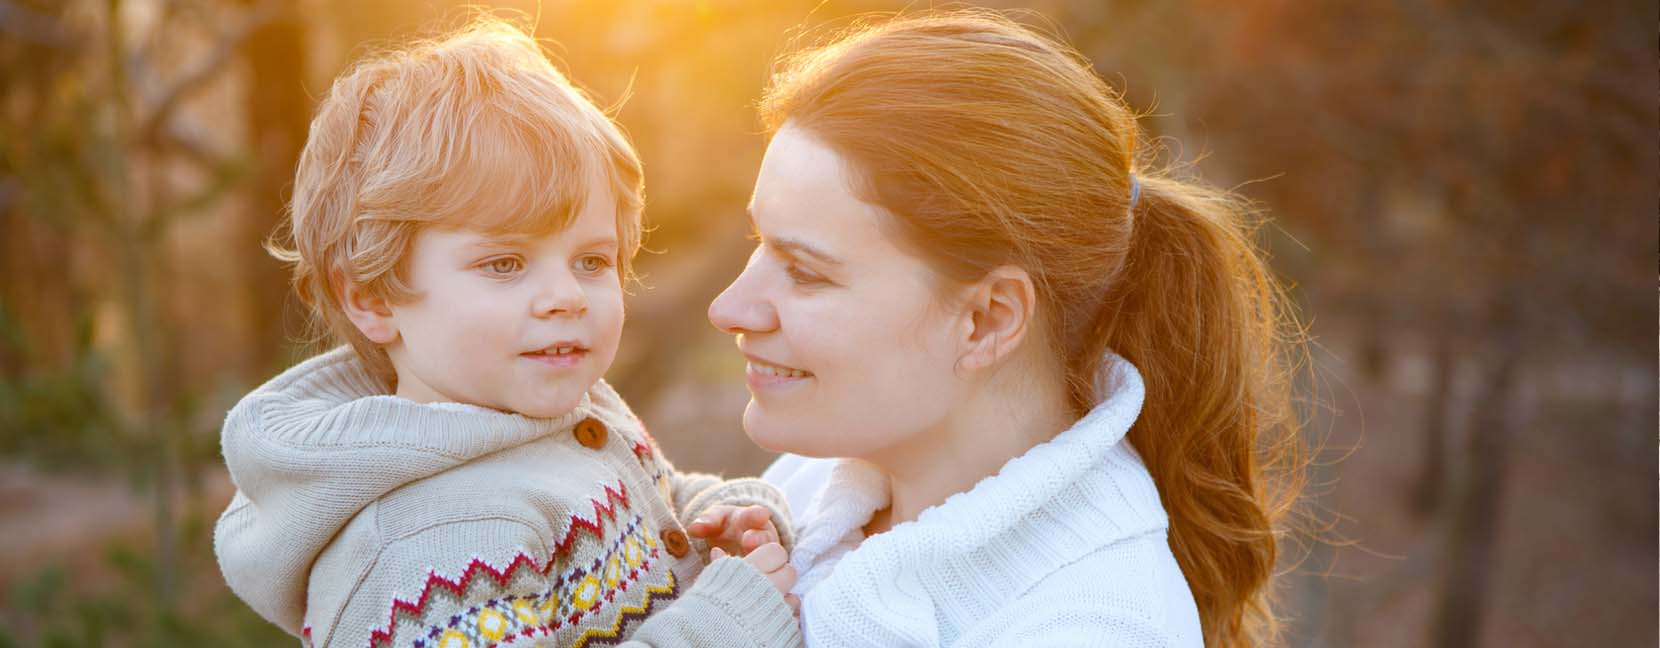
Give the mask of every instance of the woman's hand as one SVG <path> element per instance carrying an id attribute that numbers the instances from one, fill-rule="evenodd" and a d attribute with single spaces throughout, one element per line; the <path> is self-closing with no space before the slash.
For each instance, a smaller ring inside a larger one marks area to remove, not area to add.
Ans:
<path id="1" fill-rule="evenodd" d="M 765 507 L 754 505 L 740 507 L 727 505 L 714 505 L 703 511 L 687 528 L 687 532 L 693 536 L 705 539 L 711 547 L 722 550 L 723 555 L 746 556 L 763 545 L 780 542 L 780 534 L 771 520 L 770 513 Z"/>
<path id="2" fill-rule="evenodd" d="M 799 615 L 800 599 L 790 592 L 797 580 L 797 572 L 789 563 L 788 554 L 778 542 L 769 542 L 755 549 L 742 558 L 763 574 L 784 597 L 786 602 L 795 614 Z M 721 548 L 715 546 L 710 553 L 711 562 L 727 556 Z"/>

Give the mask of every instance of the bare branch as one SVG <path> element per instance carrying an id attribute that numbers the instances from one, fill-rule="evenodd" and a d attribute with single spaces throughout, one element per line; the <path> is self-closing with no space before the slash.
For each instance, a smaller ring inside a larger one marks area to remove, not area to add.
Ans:
<path id="1" fill-rule="evenodd" d="M 27 42 L 62 49 L 70 49 L 74 47 L 75 40 L 69 30 L 56 18 L 42 15 L 7 0 L 0 0 L 0 32 Z"/>
<path id="2" fill-rule="evenodd" d="M 273 0 L 262 0 L 244 19 L 223 34 L 210 54 L 203 58 L 201 64 L 176 80 L 160 96 L 157 105 L 136 132 L 140 141 L 154 141 L 169 118 L 183 99 L 207 84 L 234 59 L 237 50 L 250 34 L 279 17 L 285 12 L 281 5 Z"/>

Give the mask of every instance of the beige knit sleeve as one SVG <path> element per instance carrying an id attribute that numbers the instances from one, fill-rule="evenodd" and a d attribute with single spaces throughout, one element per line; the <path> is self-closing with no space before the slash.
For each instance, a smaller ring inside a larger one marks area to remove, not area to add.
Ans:
<path id="1" fill-rule="evenodd" d="M 682 526 L 689 525 L 699 514 L 716 505 L 742 506 L 758 505 L 767 509 L 779 533 L 782 545 L 788 551 L 794 551 L 794 537 L 790 509 L 782 493 L 774 486 L 758 478 L 741 478 L 726 480 L 718 476 L 704 473 L 685 473 L 675 472 L 670 477 L 675 509 Z M 706 553 L 708 548 L 698 538 L 696 548 Z"/>
<path id="2" fill-rule="evenodd" d="M 703 571 L 696 582 L 672 605 L 648 618 L 622 646 L 626 648 L 709 647 L 758 648 L 792 648 L 805 646 L 798 622 L 782 596 L 757 569 L 741 559 L 728 557 L 715 561 Z"/>

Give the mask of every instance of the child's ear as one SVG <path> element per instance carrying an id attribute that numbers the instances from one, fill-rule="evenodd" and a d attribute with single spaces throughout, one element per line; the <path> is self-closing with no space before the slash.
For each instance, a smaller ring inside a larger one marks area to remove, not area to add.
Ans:
<path id="1" fill-rule="evenodd" d="M 342 300 L 342 308 L 347 316 L 361 333 L 372 342 L 378 344 L 391 344 L 399 338 L 399 332 L 390 307 L 384 298 L 365 291 L 362 287 L 347 281 L 336 273 L 334 280 Z"/>
<path id="2" fill-rule="evenodd" d="M 963 369 L 974 370 L 993 366 L 1018 348 L 1033 326 L 1037 296 L 1035 286 L 1026 270 L 1011 266 L 1002 266 L 992 270 L 970 290 L 966 311 L 969 316 L 958 367 Z"/>

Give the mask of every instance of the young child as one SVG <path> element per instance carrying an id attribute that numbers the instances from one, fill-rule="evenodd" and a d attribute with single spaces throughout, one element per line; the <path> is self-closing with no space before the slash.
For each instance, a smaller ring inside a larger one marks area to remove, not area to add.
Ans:
<path id="1" fill-rule="evenodd" d="M 297 170 L 292 203 L 291 246 L 273 252 L 292 265 L 297 291 L 344 346 L 293 367 L 246 396 L 226 417 L 222 449 L 238 492 L 215 529 L 215 551 L 231 589 L 264 617 L 315 646 L 380 647 L 655 645 L 795 645 L 801 639 L 785 592 L 795 580 L 785 552 L 791 540 L 783 498 L 766 483 L 676 472 L 602 375 L 615 357 L 623 321 L 623 286 L 640 237 L 641 168 L 625 136 L 549 63 L 534 40 L 508 23 L 486 19 L 456 34 L 363 61 L 338 79 L 319 107 Z"/>

